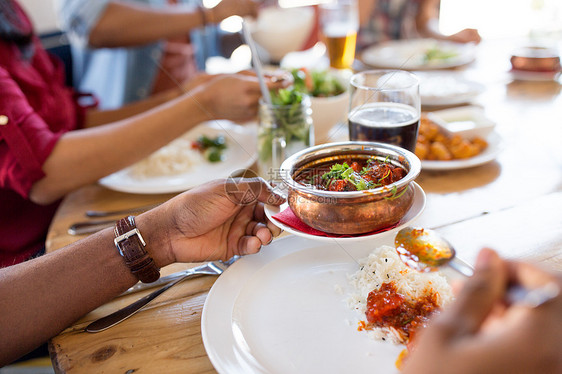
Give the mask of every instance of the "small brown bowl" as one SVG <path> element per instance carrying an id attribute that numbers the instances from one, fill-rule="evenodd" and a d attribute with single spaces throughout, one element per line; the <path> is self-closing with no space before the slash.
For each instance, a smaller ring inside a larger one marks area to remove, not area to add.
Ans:
<path id="1" fill-rule="evenodd" d="M 557 52 L 551 48 L 541 47 L 524 47 L 514 52 L 511 57 L 510 61 L 513 69 L 515 70 L 535 72 L 556 72 L 561 71 L 560 58 Z"/>
<path id="2" fill-rule="evenodd" d="M 373 142 L 355 142 L 330 143 L 309 148 L 295 154 L 284 161 L 281 167 L 281 175 L 284 184 L 288 189 L 288 203 L 295 215 L 305 223 L 315 229 L 334 234 L 361 234 L 383 229 L 398 223 L 413 205 L 414 187 L 412 183 L 421 171 L 421 162 L 413 153 L 397 146 Z M 388 159 L 392 164 L 404 168 L 407 172 L 406 176 L 397 182 L 370 190 L 338 192 L 319 190 L 296 182 L 295 178 L 306 170 L 330 163 L 352 159 L 366 159 L 376 157 L 382 160 Z"/>

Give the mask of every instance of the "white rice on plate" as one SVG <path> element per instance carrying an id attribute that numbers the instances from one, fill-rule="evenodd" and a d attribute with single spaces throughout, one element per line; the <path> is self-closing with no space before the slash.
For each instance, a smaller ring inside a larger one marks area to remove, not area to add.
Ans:
<path id="1" fill-rule="evenodd" d="M 142 160 L 131 166 L 130 173 L 135 177 L 139 179 L 180 174 L 190 171 L 194 166 L 205 162 L 205 158 L 200 151 L 192 148 L 192 140 L 185 134 L 166 145 Z"/>
<path id="2" fill-rule="evenodd" d="M 438 272 L 426 273 L 421 273 L 407 267 L 399 258 L 394 247 L 384 245 L 376 249 L 366 258 L 359 262 L 360 268 L 357 272 L 349 276 L 349 281 L 353 289 L 347 301 L 349 307 L 357 311 L 360 316 L 357 322 L 367 320 L 365 315 L 367 304 L 367 298 L 370 292 L 381 287 L 383 283 L 393 282 L 396 287 L 397 292 L 405 296 L 408 300 L 413 301 L 422 298 L 430 293 L 436 293 L 438 306 L 447 305 L 453 298 L 452 290 L 446 278 Z M 395 343 L 405 343 L 399 332 L 391 328 L 382 328 L 374 327 L 366 330 L 370 337 L 376 340 L 389 340 Z"/>

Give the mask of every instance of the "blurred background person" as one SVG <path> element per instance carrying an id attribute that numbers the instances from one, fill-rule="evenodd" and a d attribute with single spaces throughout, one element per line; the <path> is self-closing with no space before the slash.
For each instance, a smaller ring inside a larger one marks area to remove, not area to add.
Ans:
<path id="1" fill-rule="evenodd" d="M 481 37 L 476 29 L 464 29 L 452 35 L 444 35 L 439 30 L 439 16 L 440 0 L 357 0 L 359 9 L 360 25 L 357 44 L 359 49 L 363 49 L 371 45 L 391 40 L 418 38 L 431 38 L 463 43 L 474 42 L 479 44 Z"/>
<path id="2" fill-rule="evenodd" d="M 252 0 L 223 0 L 213 8 L 207 9 L 197 0 L 57 0 L 56 6 L 61 28 L 69 34 L 72 48 L 74 86 L 84 92 L 93 92 L 100 100 L 100 107 L 106 109 L 119 107 L 124 104 L 136 101 L 185 83 L 195 76 L 198 70 L 195 58 L 195 49 L 190 36 L 193 31 L 214 25 L 231 15 L 248 16 L 256 16 L 257 6 Z M 202 49 L 208 41 L 205 37 L 197 46 Z"/>
<path id="3" fill-rule="evenodd" d="M 0 0 L 0 117 L 0 224 L 0 267 L 16 264 L 42 253 L 48 228 L 62 197 L 72 191 L 141 160 L 198 124 L 212 119 L 229 119 L 235 121 L 245 121 L 255 118 L 261 93 L 257 78 L 253 75 L 239 74 L 206 77 L 184 94 L 178 89 L 111 111 L 97 111 L 79 104 L 79 93 L 64 85 L 64 74 L 61 62 L 45 52 L 33 31 L 32 24 L 16 0 Z M 286 82 L 269 80 L 269 88 L 281 87 Z"/>

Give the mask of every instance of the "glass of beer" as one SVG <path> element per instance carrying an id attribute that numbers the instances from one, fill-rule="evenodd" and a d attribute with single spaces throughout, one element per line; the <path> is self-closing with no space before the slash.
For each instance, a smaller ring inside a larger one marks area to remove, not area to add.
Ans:
<path id="1" fill-rule="evenodd" d="M 359 25 L 357 6 L 354 0 L 337 0 L 326 3 L 320 5 L 320 23 L 322 32 L 326 45 L 331 67 L 338 69 L 350 69 L 355 57 L 356 42 Z"/>
<path id="2" fill-rule="evenodd" d="M 400 70 L 372 70 L 354 74 L 350 80 L 350 103 L 348 117 L 350 141 L 376 141 L 396 145 L 414 152 L 418 133 L 421 109 L 421 103 L 419 91 L 419 79 L 412 73 Z"/>

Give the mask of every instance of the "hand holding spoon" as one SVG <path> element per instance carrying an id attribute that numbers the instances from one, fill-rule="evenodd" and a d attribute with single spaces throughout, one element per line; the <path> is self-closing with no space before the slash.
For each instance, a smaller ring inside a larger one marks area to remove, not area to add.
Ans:
<path id="1" fill-rule="evenodd" d="M 472 267 L 456 258 L 456 252 L 451 244 L 434 231 L 428 229 L 407 227 L 400 230 L 395 237 L 395 246 L 399 256 L 404 263 L 409 267 L 415 270 L 423 272 L 434 271 L 443 266 L 448 266 L 454 270 L 467 277 L 472 276 L 474 272 Z M 519 285 L 513 285 L 508 288 L 506 295 L 506 301 L 512 304 L 526 305 L 532 307 L 536 307 L 556 297 L 560 292 L 559 287 L 553 283 L 548 283 L 540 287 L 531 290 Z"/>

